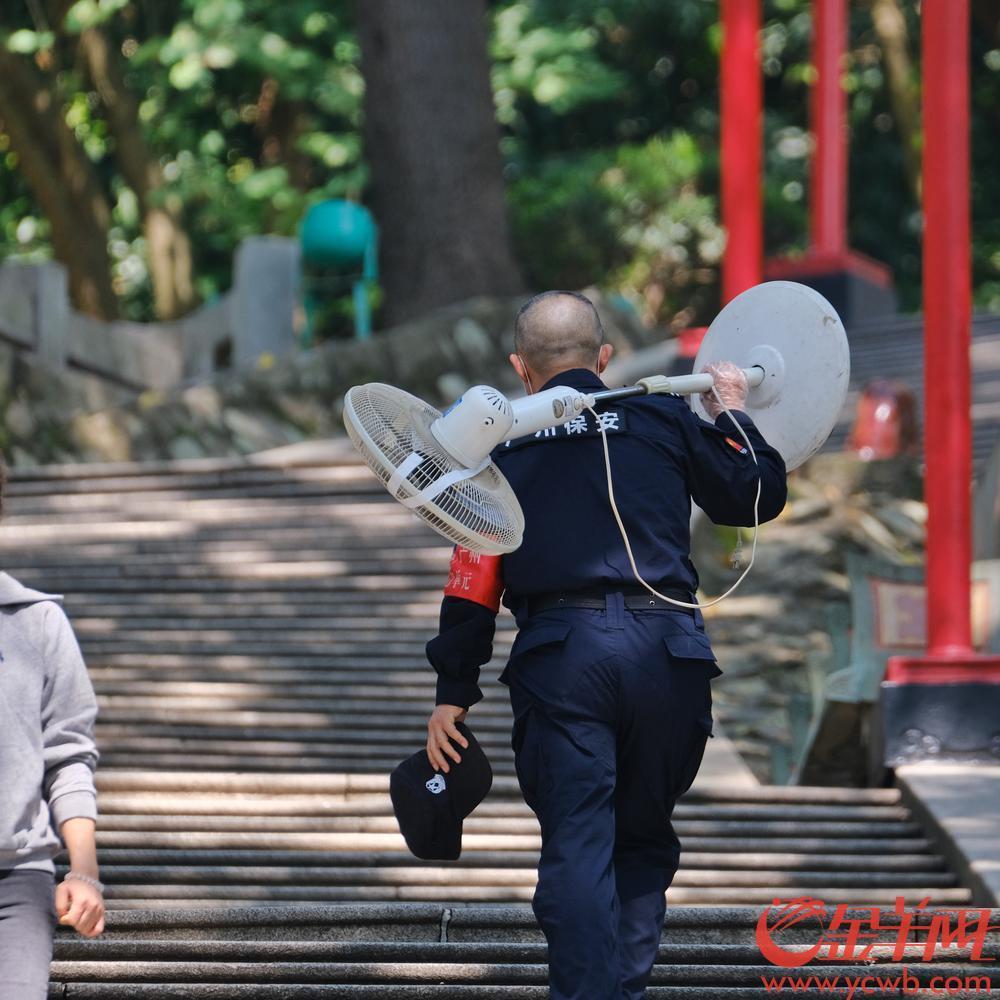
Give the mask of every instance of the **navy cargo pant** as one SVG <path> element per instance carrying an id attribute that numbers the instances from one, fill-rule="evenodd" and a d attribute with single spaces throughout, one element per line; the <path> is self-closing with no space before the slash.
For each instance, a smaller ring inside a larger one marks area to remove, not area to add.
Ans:
<path id="1" fill-rule="evenodd" d="M 711 679 L 719 674 L 699 612 L 625 609 L 621 593 L 608 594 L 604 610 L 560 607 L 523 619 L 502 679 L 508 685 L 514 717 L 512 739 L 518 780 L 526 802 L 541 822 L 542 847 L 532 907 L 548 943 L 550 1000 L 634 1000 L 643 996 L 657 952 L 665 913 L 665 893 L 677 869 L 681 846 L 670 822 L 675 800 L 692 785 L 712 729 Z"/>

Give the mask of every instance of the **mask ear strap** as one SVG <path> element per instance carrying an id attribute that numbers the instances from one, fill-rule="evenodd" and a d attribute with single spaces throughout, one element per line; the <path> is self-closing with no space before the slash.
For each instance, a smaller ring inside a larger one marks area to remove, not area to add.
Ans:
<path id="1" fill-rule="evenodd" d="M 524 370 L 524 377 L 528 387 L 529 393 L 533 393 L 534 392 L 527 366 L 526 365 L 522 356 L 518 352 L 517 356 L 521 363 Z"/>

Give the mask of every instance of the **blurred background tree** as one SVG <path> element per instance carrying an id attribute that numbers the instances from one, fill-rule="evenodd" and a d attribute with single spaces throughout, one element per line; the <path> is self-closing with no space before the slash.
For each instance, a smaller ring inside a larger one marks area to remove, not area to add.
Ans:
<path id="1" fill-rule="evenodd" d="M 517 293 L 524 285 L 510 248 L 501 164 L 491 88 L 485 8 L 481 0 L 454 3 L 450 0 L 380 0 L 356 5 L 365 81 L 365 151 L 372 179 L 371 192 L 373 208 L 380 227 L 382 274 L 385 290 L 385 322 L 397 322 L 471 295 Z"/>
<path id="2" fill-rule="evenodd" d="M 630 300 L 646 319 L 673 328 L 708 321 L 718 307 L 718 267 L 725 241 L 718 221 L 718 3 L 714 0 L 496 0 L 484 5 L 488 45 L 484 55 L 477 3 L 463 4 L 464 19 L 442 14 L 444 0 L 418 5 L 392 0 L 360 4 L 331 0 L 9 0 L 0 13 L 0 255 L 31 259 L 55 256 L 67 265 L 77 306 L 97 315 L 170 318 L 226 288 L 234 249 L 242 237 L 260 232 L 293 235 L 308 204 L 332 196 L 365 201 L 375 208 L 383 234 L 386 321 L 465 294 L 530 287 L 599 285 Z M 919 116 L 919 24 L 916 0 L 860 0 L 852 5 L 848 85 L 851 134 L 851 244 L 892 266 L 905 310 L 920 305 Z M 806 240 L 810 15 L 808 0 L 766 0 L 763 51 L 766 115 L 766 247 L 771 255 L 801 252 Z M 994 0 L 975 0 L 972 36 L 974 288 L 978 305 L 1000 310 L 1000 166 L 995 150 L 1000 102 L 1000 10 Z M 504 182 L 514 253 L 508 254 L 500 184 Z M 492 82 L 493 116 L 486 100 L 486 68 Z"/>

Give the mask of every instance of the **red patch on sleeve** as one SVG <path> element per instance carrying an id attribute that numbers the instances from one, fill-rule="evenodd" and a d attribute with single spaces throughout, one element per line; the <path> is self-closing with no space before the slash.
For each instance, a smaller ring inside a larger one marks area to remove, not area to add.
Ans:
<path id="1" fill-rule="evenodd" d="M 464 598 L 489 608 L 495 612 L 499 610 L 501 596 L 504 589 L 501 570 L 501 556 L 485 555 L 473 552 L 461 546 L 456 546 L 450 563 L 449 578 L 444 591 L 445 595 Z"/>
<path id="2" fill-rule="evenodd" d="M 748 454 L 746 447 L 733 439 L 727 436 L 724 441 L 741 454 L 745 455 Z"/>

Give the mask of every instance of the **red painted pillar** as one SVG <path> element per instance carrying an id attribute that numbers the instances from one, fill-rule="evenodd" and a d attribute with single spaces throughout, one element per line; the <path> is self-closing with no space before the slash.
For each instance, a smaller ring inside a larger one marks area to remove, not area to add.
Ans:
<path id="1" fill-rule="evenodd" d="M 967 657 L 971 650 L 970 596 L 971 535 L 970 294 L 969 98 L 969 0 L 924 0 L 922 7 L 924 159 L 922 164 L 925 223 L 923 246 L 923 286 L 925 322 L 925 493 L 928 506 L 927 542 L 928 654 L 933 657 Z"/>
<path id="2" fill-rule="evenodd" d="M 816 77 L 811 93 L 810 114 L 815 145 L 811 166 L 810 189 L 810 234 L 812 252 L 823 256 L 842 257 L 847 253 L 848 157 L 846 92 L 842 84 L 843 61 L 848 35 L 846 0 L 813 0 L 813 26 L 812 59 Z"/>
<path id="3" fill-rule="evenodd" d="M 722 274 L 722 296 L 724 303 L 763 279 L 763 252 L 761 172 L 762 142 L 762 87 L 759 56 L 760 0 L 721 0 L 723 39 L 721 66 L 721 219 L 728 235 Z"/>
<path id="4" fill-rule="evenodd" d="M 890 657 L 880 700 L 884 738 L 883 761 L 889 767 L 929 761 L 996 762 L 996 727 L 1000 712 L 1000 655 L 975 653 L 971 641 L 971 455 L 969 114 L 969 0 L 923 0 L 921 9 L 923 58 L 923 197 L 924 201 L 923 278 L 925 326 L 925 493 L 928 509 L 926 557 L 928 650 L 922 657 Z"/>

